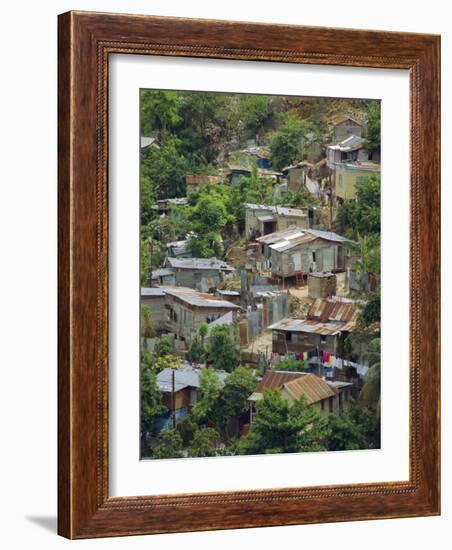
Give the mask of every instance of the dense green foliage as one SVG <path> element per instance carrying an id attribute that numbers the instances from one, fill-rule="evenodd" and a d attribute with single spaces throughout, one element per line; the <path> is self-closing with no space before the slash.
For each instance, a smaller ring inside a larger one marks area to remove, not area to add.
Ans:
<path id="1" fill-rule="evenodd" d="M 155 333 L 151 310 L 149 306 L 145 304 L 141 304 L 141 334 L 144 339 L 149 339 L 154 337 Z"/>
<path id="2" fill-rule="evenodd" d="M 247 437 L 240 439 L 239 448 L 243 454 L 257 454 L 286 453 L 308 451 L 317 451 L 326 450 L 325 441 L 329 434 L 329 429 L 326 421 L 315 408 L 308 406 L 303 398 L 295 401 L 291 404 L 281 396 L 280 392 L 264 390 L 264 398 L 257 403 L 258 413 Z"/>
<path id="3" fill-rule="evenodd" d="M 366 106 L 367 125 L 367 129 L 365 137 L 365 147 L 369 152 L 380 151 L 381 143 L 381 110 L 379 102 L 369 101 Z"/>
<path id="4" fill-rule="evenodd" d="M 201 322 L 190 344 L 187 354 L 187 358 L 189 361 L 201 363 L 205 361 L 206 357 L 205 338 L 208 332 L 208 324 L 205 322 Z"/>
<path id="5" fill-rule="evenodd" d="M 282 123 L 280 128 L 271 136 L 270 147 L 272 158 L 272 162 L 275 169 L 280 170 L 284 167 L 296 161 L 301 160 L 303 150 L 303 146 L 306 139 L 306 135 L 312 127 L 310 123 L 296 116 L 283 113 L 280 115 Z"/>
<path id="6" fill-rule="evenodd" d="M 350 399 L 347 404 L 347 409 L 343 412 L 339 414 L 331 414 L 328 419 L 328 425 L 330 429 L 330 434 L 328 438 L 328 450 L 334 451 L 343 450 L 353 450 L 375 448 L 379 447 L 379 426 L 376 425 L 374 417 L 367 411 L 359 407 L 354 400 Z"/>
<path id="7" fill-rule="evenodd" d="M 369 326 L 373 323 L 380 321 L 381 313 L 381 306 L 380 287 L 378 287 L 375 292 L 370 293 L 366 302 L 359 315 L 359 319 L 361 323 L 365 326 Z"/>
<path id="8" fill-rule="evenodd" d="M 216 408 L 221 389 L 221 383 L 218 374 L 214 371 L 216 370 L 208 368 L 210 369 L 203 369 L 200 374 L 200 391 L 201 397 L 193 407 L 191 413 L 192 419 L 197 423 L 205 423 L 208 419 L 212 420 L 214 412 Z"/>
<path id="9" fill-rule="evenodd" d="M 236 325 L 223 325 L 214 326 L 211 331 L 207 348 L 207 357 L 209 362 L 213 364 L 216 368 L 227 372 L 231 372 L 239 365 L 240 359 L 240 350 Z"/>
<path id="10" fill-rule="evenodd" d="M 188 447 L 188 457 L 211 457 L 216 455 L 216 438 L 218 437 L 218 433 L 212 428 L 204 427 L 206 428 L 200 428 L 195 431 L 192 439 Z"/>
<path id="11" fill-rule="evenodd" d="M 177 458 L 181 458 L 183 455 L 182 451 L 183 447 L 183 440 L 181 435 L 179 431 L 175 429 L 170 429 L 164 431 L 161 436 L 160 443 L 153 451 L 153 457 L 157 459 Z"/>
<path id="12" fill-rule="evenodd" d="M 341 207 L 338 214 L 338 221 L 345 231 L 353 238 L 357 238 L 358 235 L 379 234 L 381 228 L 380 224 L 381 217 L 380 204 L 381 188 L 379 175 L 373 174 L 368 177 L 366 181 L 358 186 L 356 200 L 346 201 Z"/>
<path id="13" fill-rule="evenodd" d="M 297 360 L 293 358 L 287 356 L 280 360 L 275 363 L 273 368 L 277 371 L 287 371 L 302 372 L 306 370 L 306 362 L 304 361 Z"/>
<path id="14" fill-rule="evenodd" d="M 185 195 L 185 179 L 189 166 L 187 159 L 180 152 L 181 142 L 177 138 L 166 135 L 159 149 L 151 147 L 144 150 L 141 155 L 141 184 L 145 194 L 145 198 L 148 198 L 148 188 L 151 187 L 157 198 L 161 199 L 169 197 L 177 197 Z M 149 217 L 147 208 L 142 215 L 142 222 L 148 221 Z"/>
<path id="15" fill-rule="evenodd" d="M 141 95 L 141 134 L 146 136 L 155 131 L 159 132 L 173 129 L 177 124 L 181 122 L 180 110 L 181 106 L 181 101 L 180 94 L 173 91 L 151 90 L 142 90 Z"/>
<path id="16" fill-rule="evenodd" d="M 155 422 L 156 418 L 165 412 L 166 408 L 162 403 L 162 395 L 157 386 L 157 376 L 146 353 L 142 353 L 140 387 L 140 400 L 141 412 L 140 417 L 141 427 L 141 431 L 147 431 L 152 432 L 155 426 Z"/>

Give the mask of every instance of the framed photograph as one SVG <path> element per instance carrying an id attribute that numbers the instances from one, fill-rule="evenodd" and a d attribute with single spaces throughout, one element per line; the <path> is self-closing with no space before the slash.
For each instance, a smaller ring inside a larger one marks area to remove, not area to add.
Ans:
<path id="1" fill-rule="evenodd" d="M 59 533 L 67 539 L 434 515 L 440 514 L 440 392 L 439 291 L 440 147 L 439 143 L 440 37 L 428 35 L 68 11 L 59 17 L 59 362 L 58 385 L 59 407 Z"/>

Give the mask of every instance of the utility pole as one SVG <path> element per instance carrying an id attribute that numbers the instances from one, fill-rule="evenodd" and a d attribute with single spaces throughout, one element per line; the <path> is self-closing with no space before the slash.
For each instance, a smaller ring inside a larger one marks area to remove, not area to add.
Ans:
<path id="1" fill-rule="evenodd" d="M 332 230 L 332 201 L 333 199 L 331 174 L 331 170 L 330 169 L 329 176 L 329 188 L 328 192 L 329 204 L 329 226 L 331 232 Z"/>
<path id="2" fill-rule="evenodd" d="M 148 239 L 149 259 L 148 269 L 149 275 L 149 284 L 152 288 L 152 268 L 153 248 L 153 238 L 152 236 Z"/>

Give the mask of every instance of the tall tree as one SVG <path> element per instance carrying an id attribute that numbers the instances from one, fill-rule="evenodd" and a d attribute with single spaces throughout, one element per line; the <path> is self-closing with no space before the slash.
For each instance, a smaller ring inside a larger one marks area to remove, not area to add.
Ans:
<path id="1" fill-rule="evenodd" d="M 282 113 L 280 117 L 282 122 L 281 127 L 271 136 L 270 143 L 270 149 L 273 166 L 278 170 L 298 160 L 300 160 L 307 134 L 311 128 L 311 124 L 307 121 L 295 116 Z"/>
<path id="2" fill-rule="evenodd" d="M 367 150 L 371 152 L 380 151 L 381 143 L 381 105 L 379 101 L 373 100 L 367 102 L 366 108 L 367 126 L 364 145 Z"/>
<path id="3" fill-rule="evenodd" d="M 338 214 L 338 221 L 344 232 L 348 234 L 353 238 L 357 238 L 358 235 L 379 234 L 381 226 L 381 216 L 380 207 L 381 187 L 380 176 L 376 174 L 372 174 L 361 184 L 357 188 L 356 200 L 346 201 L 340 208 Z"/>
<path id="4" fill-rule="evenodd" d="M 141 187 L 146 190 L 149 185 L 153 192 L 158 199 L 161 199 L 184 196 L 185 192 L 185 179 L 188 169 L 188 160 L 179 152 L 180 140 L 168 134 L 162 142 L 160 149 L 149 148 L 143 151 L 141 155 Z M 146 221 L 147 217 L 142 220 Z"/>
<path id="5" fill-rule="evenodd" d="M 218 429 L 220 429 L 226 440 L 233 436 L 237 435 L 238 421 L 239 416 L 245 412 L 249 406 L 248 399 L 257 386 L 257 379 L 255 373 L 249 368 L 243 366 L 239 366 L 226 378 L 224 386 L 221 390 L 217 404 L 218 413 L 216 416 L 218 419 Z"/>
<path id="6" fill-rule="evenodd" d="M 166 407 L 162 404 L 162 394 L 158 387 L 157 380 L 157 376 L 152 367 L 147 360 L 146 353 L 142 353 L 140 384 L 140 403 L 141 407 L 140 416 L 141 432 L 152 432 L 155 428 L 155 420 L 166 411 Z"/>
<path id="7" fill-rule="evenodd" d="M 141 131 L 142 135 L 148 135 L 155 131 L 159 132 L 168 130 L 180 123 L 182 119 L 180 113 L 181 101 L 179 92 L 156 90 L 141 90 Z"/>
<path id="8" fill-rule="evenodd" d="M 223 370 L 227 372 L 231 372 L 239 365 L 240 359 L 240 351 L 236 327 L 233 325 L 217 325 L 212 328 L 210 335 L 209 342 L 207 346 L 207 355 L 208 361 L 214 365 L 216 369 Z"/>
<path id="9" fill-rule="evenodd" d="M 233 219 L 226 206 L 224 198 L 216 191 L 214 191 L 209 188 L 205 188 L 194 197 L 190 199 L 196 201 L 191 211 L 189 218 L 194 231 L 189 240 L 188 247 L 194 256 L 207 258 L 216 256 L 221 257 L 224 251 L 221 233 L 224 229 Z"/>
<path id="10" fill-rule="evenodd" d="M 221 389 L 221 382 L 217 374 L 214 369 L 205 368 L 200 371 L 200 391 L 201 397 L 193 407 L 191 412 L 191 416 L 194 422 L 198 423 L 207 421 L 207 419 L 212 420 L 217 404 Z"/>
<path id="11" fill-rule="evenodd" d="M 295 401 L 291 404 L 281 396 L 280 392 L 276 390 L 270 391 L 264 389 L 264 398 L 257 403 L 258 413 L 247 437 L 241 438 L 240 443 L 241 452 L 245 454 L 284 453 L 325 450 L 325 442 L 329 432 L 326 421 L 314 407 L 306 405 L 304 398 Z"/>
<path id="12" fill-rule="evenodd" d="M 188 350 L 187 357 L 190 361 L 197 362 L 204 362 L 206 354 L 205 343 L 205 338 L 208 332 L 208 324 L 205 322 L 201 322 L 191 342 Z"/>
<path id="13" fill-rule="evenodd" d="M 343 412 L 339 414 L 331 414 L 328 419 L 328 425 L 331 431 L 328 440 L 328 450 L 334 451 L 341 450 L 355 450 L 372 448 L 374 443 L 374 420 L 370 413 L 358 407 L 355 401 L 349 400 L 347 409 Z"/>
<path id="14" fill-rule="evenodd" d="M 238 116 L 245 128 L 251 131 L 256 135 L 262 127 L 262 126 L 269 116 L 271 111 L 270 108 L 270 97 L 263 95 L 241 95 L 239 101 L 238 112 Z"/>

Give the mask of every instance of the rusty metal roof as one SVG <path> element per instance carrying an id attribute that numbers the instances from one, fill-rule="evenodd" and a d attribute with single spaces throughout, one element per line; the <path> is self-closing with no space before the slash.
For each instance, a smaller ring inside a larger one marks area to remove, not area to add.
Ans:
<path id="1" fill-rule="evenodd" d="M 308 373 L 303 376 L 287 382 L 283 384 L 283 388 L 293 399 L 297 399 L 304 397 L 308 405 L 336 396 L 336 391 L 323 379 L 313 374 Z"/>
<path id="2" fill-rule="evenodd" d="M 254 393 L 262 393 L 264 389 L 270 390 L 279 389 L 286 383 L 294 380 L 300 377 L 306 376 L 306 373 L 283 371 L 267 371 L 264 375 L 262 379 L 259 383 Z"/>
<path id="3" fill-rule="evenodd" d="M 272 330 L 276 330 L 284 332 L 303 332 L 317 334 L 324 336 L 333 336 L 338 334 L 343 331 L 351 331 L 355 327 L 355 323 L 331 322 L 325 322 L 325 323 L 303 319 L 294 319 L 286 318 L 267 327 Z"/>
<path id="4" fill-rule="evenodd" d="M 357 320 L 358 313 L 355 301 L 350 299 L 337 297 L 323 299 L 319 298 L 315 299 L 308 311 L 307 315 L 307 319 L 313 321 L 319 321 L 323 323 L 332 322 L 343 322 L 347 323 Z"/>
<path id="5" fill-rule="evenodd" d="M 359 312 L 357 306 L 358 302 L 350 299 L 335 296 L 335 297 L 323 299 L 316 298 L 308 311 L 306 319 L 299 319 L 285 318 L 269 326 L 269 329 L 274 330 L 292 332 L 304 332 L 322 335 L 336 335 L 343 331 L 350 332 L 355 328 Z"/>

